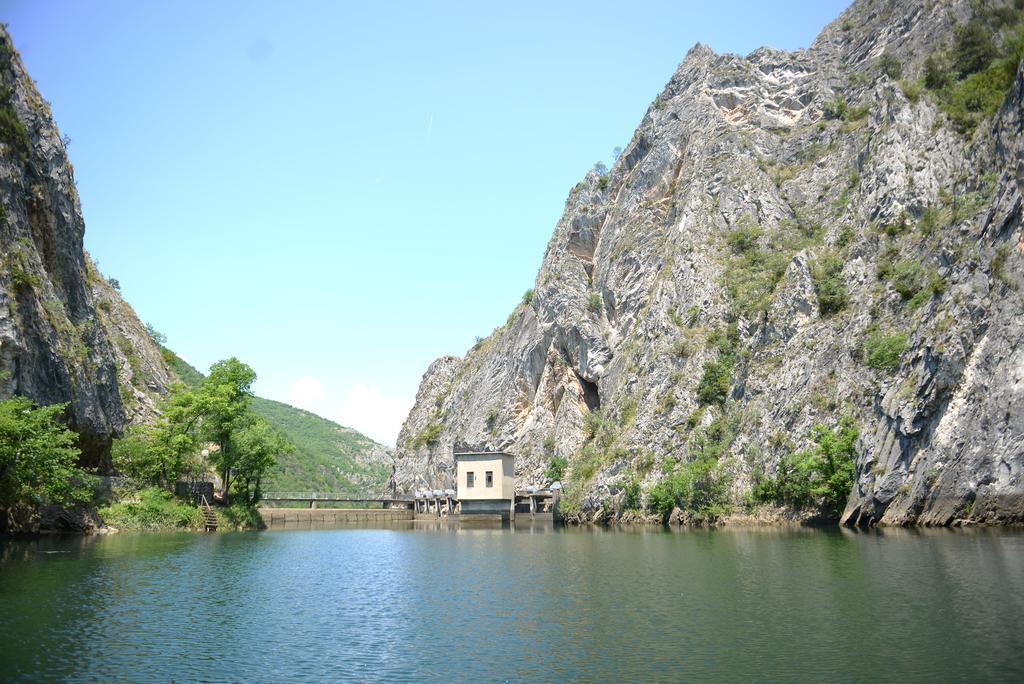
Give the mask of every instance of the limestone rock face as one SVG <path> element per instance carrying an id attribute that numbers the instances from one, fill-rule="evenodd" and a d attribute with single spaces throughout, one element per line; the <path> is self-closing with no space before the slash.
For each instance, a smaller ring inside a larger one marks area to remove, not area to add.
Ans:
<path id="1" fill-rule="evenodd" d="M 856 481 L 843 517 L 848 524 L 949 524 L 959 521 L 1024 521 L 1024 331 L 1022 215 L 1024 71 L 997 113 L 968 137 L 954 130 L 928 92 L 919 97 L 882 67 L 896 59 L 906 80 L 917 79 L 929 54 L 952 43 L 955 28 L 974 11 L 968 0 L 858 0 L 808 48 L 791 53 L 762 47 L 744 58 L 695 45 L 648 110 L 625 150 L 605 178 L 591 172 L 572 190 L 547 248 L 530 302 L 461 358 L 446 357 L 430 366 L 397 444 L 397 480 L 402 488 L 453 486 L 452 448 L 502 449 L 516 454 L 519 485 L 542 482 L 553 455 L 568 458 L 567 479 L 584 514 L 623 510 L 626 488 L 639 486 L 641 506 L 666 469 L 658 465 L 690 460 L 709 425 L 728 426 L 723 456 L 737 506 L 749 492 L 756 473 L 774 474 L 782 455 L 810 444 L 811 427 L 851 415 L 859 429 Z M 735 341 L 735 357 L 725 401 L 701 402 L 698 389 L 725 336 Z M 877 335 L 907 336 L 895 370 L 872 367 L 865 362 L 865 342 Z M 820 271 L 831 257 L 847 300 L 836 312 L 821 297 Z M 915 296 L 892 273 L 905 270 Z M 609 432 L 595 451 L 595 428 Z"/>
<path id="2" fill-rule="evenodd" d="M 70 402 L 66 415 L 69 425 L 81 435 L 82 461 L 88 466 L 108 467 L 110 442 L 131 422 L 149 419 L 154 413 L 154 398 L 166 392 L 173 376 L 162 359 L 160 349 L 112 285 L 101 277 L 83 249 L 84 225 L 71 164 L 49 108 L 25 70 L 5 30 L 0 29 L 0 104 L 21 126 L 6 126 L 0 144 L 0 287 L 0 399 L 19 393 L 43 404 Z"/>

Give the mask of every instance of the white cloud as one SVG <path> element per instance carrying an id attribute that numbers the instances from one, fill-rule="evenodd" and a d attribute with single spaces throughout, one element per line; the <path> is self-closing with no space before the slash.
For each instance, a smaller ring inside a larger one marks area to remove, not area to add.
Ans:
<path id="1" fill-rule="evenodd" d="M 324 386 L 318 379 L 311 377 L 301 377 L 293 382 L 288 393 L 288 402 L 294 406 L 315 412 L 320 408 L 322 403 L 326 397 L 326 392 Z"/>
<path id="2" fill-rule="evenodd" d="M 305 376 L 292 381 L 287 396 L 287 403 L 312 412 L 356 430 L 385 445 L 394 446 L 401 426 L 413 404 L 412 400 L 396 399 L 384 396 L 377 387 L 358 381 L 339 402 L 334 391 L 329 391 L 321 381 L 315 377 Z"/>
<path id="3" fill-rule="evenodd" d="M 412 400 L 396 399 L 383 396 L 378 388 L 359 382 L 346 395 L 337 411 L 337 422 L 360 432 L 383 444 L 391 446 L 395 445 L 399 431 L 413 404 Z"/>

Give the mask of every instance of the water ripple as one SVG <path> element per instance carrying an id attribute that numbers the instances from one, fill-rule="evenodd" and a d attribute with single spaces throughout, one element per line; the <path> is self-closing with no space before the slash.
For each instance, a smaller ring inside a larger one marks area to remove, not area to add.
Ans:
<path id="1" fill-rule="evenodd" d="M 576 530 L 530 534 L 509 530 L 346 529 L 228 534 L 119 535 L 103 539 L 6 542 L 0 550 L 0 681 L 228 681 L 333 680 L 388 681 L 735 680 L 1024 679 L 1024 536 L 1013 533 L 860 533 L 742 530 L 674 534 Z"/>

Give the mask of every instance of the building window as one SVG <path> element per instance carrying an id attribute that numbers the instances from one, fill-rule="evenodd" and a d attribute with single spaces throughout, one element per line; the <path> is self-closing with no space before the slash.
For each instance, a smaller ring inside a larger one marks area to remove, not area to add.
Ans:
<path id="1" fill-rule="evenodd" d="M 475 481 L 475 472 L 466 472 L 466 484 L 467 488 L 473 488 Z"/>
<path id="2" fill-rule="evenodd" d="M 493 486 L 493 471 L 485 471 L 485 486 L 489 488 Z"/>

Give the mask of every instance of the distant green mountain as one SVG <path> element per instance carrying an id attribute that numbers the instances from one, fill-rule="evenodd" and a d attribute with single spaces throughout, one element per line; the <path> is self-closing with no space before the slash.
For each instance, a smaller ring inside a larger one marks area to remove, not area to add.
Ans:
<path id="1" fill-rule="evenodd" d="M 253 409 L 286 435 L 296 448 L 295 453 L 282 460 L 277 469 L 268 477 L 264 490 L 269 491 L 322 491 L 351 493 L 358 495 L 381 494 L 391 474 L 389 453 L 386 448 L 358 432 L 311 413 L 280 402 L 257 397 L 253 401 Z"/>
<path id="2" fill-rule="evenodd" d="M 295 453 L 281 458 L 279 464 L 268 476 L 263 487 L 265 491 L 312 491 L 345 493 L 359 496 L 380 495 L 390 477 L 390 455 L 387 448 L 356 431 L 345 427 L 312 413 L 283 403 L 254 396 L 252 409 L 286 435 L 295 447 Z M 168 348 L 162 348 L 165 361 L 186 386 L 194 387 L 204 380 L 204 375 Z"/>

